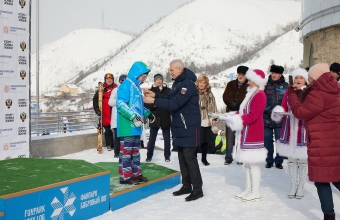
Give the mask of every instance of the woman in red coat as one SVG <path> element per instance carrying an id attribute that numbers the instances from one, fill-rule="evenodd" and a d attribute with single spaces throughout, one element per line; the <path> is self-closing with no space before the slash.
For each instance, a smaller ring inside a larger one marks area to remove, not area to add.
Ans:
<path id="1" fill-rule="evenodd" d="M 248 87 L 246 96 L 240 106 L 240 110 L 233 115 L 227 113 L 225 117 L 219 117 L 220 119 L 225 120 L 228 126 L 234 131 L 236 131 L 235 138 L 235 143 L 233 151 L 233 157 L 239 162 L 243 163 L 246 176 L 246 190 L 240 194 L 236 195 L 235 197 L 245 202 L 254 201 L 261 201 L 260 190 L 261 173 L 258 163 L 266 163 L 267 151 L 264 145 L 264 123 L 263 115 L 266 105 L 266 96 L 263 90 L 267 82 L 267 79 L 263 71 L 258 69 L 249 69 L 246 74 L 248 81 Z"/>
<path id="2" fill-rule="evenodd" d="M 324 214 L 324 219 L 335 219 L 334 207 L 330 183 L 332 182 L 334 186 L 340 190 L 340 144 L 339 140 L 340 126 L 340 89 L 337 82 L 330 72 L 328 65 L 324 63 L 320 63 L 311 67 L 308 73 L 308 79 L 311 86 L 305 90 L 306 97 L 302 105 L 293 89 L 289 89 L 291 94 L 288 97 L 288 102 L 294 115 L 299 119 L 305 121 L 307 136 L 307 144 L 309 180 L 314 182 L 318 192 L 322 210 Z"/>

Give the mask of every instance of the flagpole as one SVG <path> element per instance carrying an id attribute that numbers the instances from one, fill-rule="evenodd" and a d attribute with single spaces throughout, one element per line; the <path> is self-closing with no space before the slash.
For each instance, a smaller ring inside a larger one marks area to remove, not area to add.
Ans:
<path id="1" fill-rule="evenodd" d="M 39 0 L 36 0 L 36 112 L 39 116 L 40 109 L 39 106 Z"/>

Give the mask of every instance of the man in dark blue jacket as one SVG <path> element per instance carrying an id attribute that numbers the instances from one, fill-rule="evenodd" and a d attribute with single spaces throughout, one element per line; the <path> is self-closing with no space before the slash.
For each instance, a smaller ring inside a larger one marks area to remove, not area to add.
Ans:
<path id="1" fill-rule="evenodd" d="M 273 158 L 274 149 L 273 142 L 273 133 L 277 141 L 280 137 L 280 133 L 282 125 L 282 121 L 276 122 L 271 119 L 271 114 L 274 107 L 278 105 L 281 105 L 284 94 L 288 86 L 288 84 L 285 80 L 283 76 L 284 68 L 281 66 L 276 65 L 272 65 L 270 69 L 271 74 L 269 77 L 267 85 L 265 87 L 265 91 L 267 99 L 267 104 L 266 108 L 264 112 L 264 144 L 268 152 L 266 160 L 267 164 L 266 163 L 266 168 L 272 168 L 274 161 L 276 168 L 283 169 L 282 162 L 283 164 L 283 157 L 276 154 L 275 158 Z"/>
<path id="2" fill-rule="evenodd" d="M 147 103 L 153 104 L 157 107 L 169 110 L 172 116 L 172 123 L 174 134 L 173 146 L 178 148 L 178 156 L 183 185 L 180 190 L 173 192 L 173 196 L 177 196 L 191 193 L 186 199 L 186 201 L 191 201 L 203 197 L 203 192 L 202 187 L 203 183 L 195 152 L 200 143 L 199 143 L 201 119 L 198 98 L 199 100 L 198 91 L 195 84 L 196 78 L 195 74 L 190 70 L 186 68 L 181 60 L 173 60 L 170 64 L 170 74 L 175 81 L 172 86 L 171 90 L 167 96 L 156 94 L 149 90 L 144 90 L 144 102 Z"/>

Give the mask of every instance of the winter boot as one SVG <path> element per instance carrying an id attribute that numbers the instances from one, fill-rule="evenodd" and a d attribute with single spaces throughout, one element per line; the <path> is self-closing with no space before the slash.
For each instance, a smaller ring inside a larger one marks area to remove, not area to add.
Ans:
<path id="1" fill-rule="evenodd" d="M 210 164 L 207 160 L 207 151 L 208 145 L 205 143 L 204 142 L 201 146 L 202 154 L 201 152 L 202 156 L 202 160 L 201 158 L 202 163 L 206 166 L 209 166 Z"/>
<path id="2" fill-rule="evenodd" d="M 304 186 L 308 172 L 308 164 L 304 163 L 300 163 L 299 166 L 299 181 L 297 190 L 296 194 L 296 198 L 299 199 L 303 198 L 304 196 L 304 191 L 303 193 Z"/>
<path id="3" fill-rule="evenodd" d="M 296 162 L 288 162 L 288 170 L 290 177 L 291 185 L 291 189 L 289 193 L 288 194 L 288 198 L 295 198 L 296 193 L 297 189 L 298 181 L 298 175 L 297 170 L 298 172 L 298 167 Z"/>
<path id="4" fill-rule="evenodd" d="M 261 175 L 261 171 L 258 165 L 252 164 L 250 167 L 251 178 L 252 188 L 251 192 L 246 195 L 247 196 L 242 197 L 242 201 L 245 202 L 256 202 L 261 201 L 260 190 Z"/>
<path id="5" fill-rule="evenodd" d="M 247 194 L 251 192 L 251 184 L 250 169 L 249 165 L 247 165 L 244 167 L 244 171 L 246 175 L 246 188 L 242 193 L 235 195 L 235 198 L 241 200 L 243 199 L 241 198 L 247 195 Z"/>
<path id="6" fill-rule="evenodd" d="M 194 189 L 190 194 L 189 196 L 185 198 L 185 201 L 188 201 L 186 202 L 196 200 L 204 196 L 203 193 L 202 189 Z"/>
<path id="7" fill-rule="evenodd" d="M 333 214 L 324 214 L 324 220 L 335 220 L 335 214 L 331 215 Z"/>

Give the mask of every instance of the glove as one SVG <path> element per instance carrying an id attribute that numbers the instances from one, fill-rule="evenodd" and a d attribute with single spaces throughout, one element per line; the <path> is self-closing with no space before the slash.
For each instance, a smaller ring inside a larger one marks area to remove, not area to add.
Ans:
<path id="1" fill-rule="evenodd" d="M 288 97 L 291 93 L 295 93 L 295 91 L 294 87 L 289 86 L 288 89 Z"/>
<path id="2" fill-rule="evenodd" d="M 140 127 L 144 124 L 143 123 L 142 119 L 138 116 L 137 115 L 135 119 L 133 119 L 134 126 L 135 125 L 136 127 Z"/>
<path id="3" fill-rule="evenodd" d="M 220 121 L 221 120 L 224 120 L 227 124 L 231 124 L 232 122 L 232 120 L 230 116 L 219 116 Z"/>
<path id="4" fill-rule="evenodd" d="M 148 117 L 150 123 L 153 123 L 154 122 L 156 118 L 155 117 L 151 112 Z"/>

